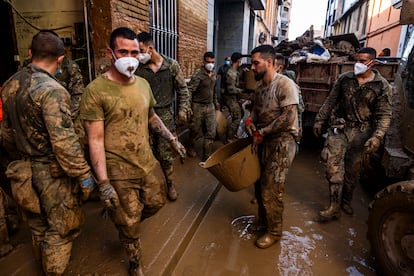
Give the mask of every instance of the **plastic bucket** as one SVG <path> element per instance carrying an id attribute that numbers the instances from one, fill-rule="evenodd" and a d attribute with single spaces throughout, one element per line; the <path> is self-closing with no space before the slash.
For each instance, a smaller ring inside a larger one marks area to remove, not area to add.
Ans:
<path id="1" fill-rule="evenodd" d="M 208 170 L 229 190 L 234 192 L 248 187 L 256 182 L 260 176 L 260 166 L 257 154 L 252 151 L 251 138 L 246 138 L 237 140 L 222 147 L 215 151 L 205 162 L 201 162 L 200 166 Z"/>

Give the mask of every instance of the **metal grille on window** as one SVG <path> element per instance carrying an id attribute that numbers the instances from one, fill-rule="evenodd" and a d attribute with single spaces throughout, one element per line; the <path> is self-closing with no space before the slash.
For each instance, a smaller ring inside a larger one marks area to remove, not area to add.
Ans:
<path id="1" fill-rule="evenodd" d="M 176 0 L 153 0 L 149 2 L 151 7 L 150 16 L 150 30 L 154 40 L 155 46 L 160 53 L 170 57 L 177 60 L 177 41 L 178 37 L 177 30 L 177 5 Z"/>

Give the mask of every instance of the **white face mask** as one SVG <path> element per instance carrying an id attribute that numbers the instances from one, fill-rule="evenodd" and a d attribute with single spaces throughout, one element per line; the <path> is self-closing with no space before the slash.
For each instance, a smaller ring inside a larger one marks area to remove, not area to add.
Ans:
<path id="1" fill-rule="evenodd" d="M 214 63 L 206 63 L 205 65 L 205 69 L 210 72 L 213 71 L 214 67 Z"/>
<path id="2" fill-rule="evenodd" d="M 354 64 L 354 74 L 357 75 L 363 74 L 368 70 L 368 66 L 362 63 L 357 62 L 357 63 Z"/>
<path id="3" fill-rule="evenodd" d="M 142 63 L 145 64 L 151 59 L 151 55 L 148 53 L 140 53 L 138 56 L 139 63 L 140 62 Z"/>
<path id="4" fill-rule="evenodd" d="M 124 57 L 117 59 L 114 54 L 115 53 L 112 53 L 115 60 L 115 62 L 114 64 L 119 73 L 120 73 L 130 78 L 133 76 L 139 64 L 138 60 L 136 58 L 132 57 Z"/>

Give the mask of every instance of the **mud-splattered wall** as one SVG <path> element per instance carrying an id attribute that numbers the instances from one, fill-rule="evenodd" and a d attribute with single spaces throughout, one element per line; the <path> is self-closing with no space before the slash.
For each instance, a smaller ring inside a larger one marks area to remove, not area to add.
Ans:
<path id="1" fill-rule="evenodd" d="M 109 0 L 103 0 L 99 1 L 93 1 L 91 4 L 90 17 L 91 21 L 92 43 L 94 55 L 95 72 L 97 76 L 105 71 L 110 64 L 110 60 L 106 56 L 106 49 L 109 45 L 109 37 L 112 30 L 118 27 L 124 26 L 130 28 L 136 32 L 145 31 L 149 31 L 149 11 L 148 0 L 121 0 L 117 1 Z"/>
<path id="2" fill-rule="evenodd" d="M 184 74 L 188 79 L 194 72 L 202 63 L 203 55 L 207 48 L 207 34 L 208 12 L 208 0 L 178 0 L 178 31 L 179 35 L 178 40 L 178 61 Z"/>

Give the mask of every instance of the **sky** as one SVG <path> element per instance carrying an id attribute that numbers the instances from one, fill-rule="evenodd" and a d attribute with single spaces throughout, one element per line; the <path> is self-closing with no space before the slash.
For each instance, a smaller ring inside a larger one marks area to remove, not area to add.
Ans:
<path id="1" fill-rule="evenodd" d="M 297 37 L 303 34 L 310 26 L 310 25 L 314 25 L 314 29 L 320 29 L 320 26 L 324 24 L 327 6 L 328 0 L 292 0 L 291 16 L 290 21 L 289 32 L 288 36 L 289 40 L 293 40 Z"/>

